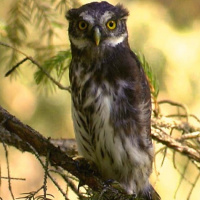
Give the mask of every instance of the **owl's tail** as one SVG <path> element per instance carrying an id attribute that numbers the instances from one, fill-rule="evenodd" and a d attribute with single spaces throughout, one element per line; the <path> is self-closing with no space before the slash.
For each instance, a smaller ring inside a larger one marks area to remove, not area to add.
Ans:
<path id="1" fill-rule="evenodd" d="M 144 200 L 161 200 L 161 198 L 154 188 L 153 187 L 152 185 L 149 185 L 148 189 L 146 189 L 146 190 L 139 193 L 138 197 Z"/>

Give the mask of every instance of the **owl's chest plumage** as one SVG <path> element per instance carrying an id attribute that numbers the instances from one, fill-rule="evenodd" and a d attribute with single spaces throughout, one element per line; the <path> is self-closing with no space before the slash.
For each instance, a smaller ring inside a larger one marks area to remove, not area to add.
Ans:
<path id="1" fill-rule="evenodd" d="M 107 60 L 102 61 L 98 60 L 92 63 L 88 63 L 83 60 L 72 60 L 70 72 L 70 78 L 72 89 L 72 113 L 76 138 L 78 145 L 79 153 L 86 158 L 93 161 L 98 167 L 100 172 L 105 179 L 114 179 L 120 182 L 124 187 L 128 193 L 132 193 L 140 191 L 148 181 L 148 177 L 151 172 L 152 154 L 152 146 L 148 136 L 146 126 L 138 125 L 139 121 L 149 119 L 149 101 L 137 103 L 135 95 L 137 95 L 137 80 L 131 79 L 132 75 L 124 74 L 123 69 L 118 68 L 119 62 L 116 56 L 111 56 L 114 60 Z M 130 70 L 130 73 L 134 72 Z"/>
<path id="2" fill-rule="evenodd" d="M 113 89 L 106 79 L 105 77 L 98 77 L 103 75 L 94 69 L 98 66 L 93 65 L 91 70 L 89 65 L 88 70 L 84 64 L 75 65 L 74 66 L 72 62 L 73 71 L 71 75 L 72 91 L 72 97 L 73 107 L 72 107 L 76 136 L 78 138 L 79 148 L 79 152 L 85 157 L 92 160 L 96 163 L 100 158 L 98 158 L 99 154 L 103 155 L 103 147 L 97 147 L 97 143 L 102 140 L 102 137 L 105 137 L 110 131 L 113 132 L 113 130 L 110 119 L 111 114 L 112 110 L 112 104 L 114 96 L 114 92 Z"/>

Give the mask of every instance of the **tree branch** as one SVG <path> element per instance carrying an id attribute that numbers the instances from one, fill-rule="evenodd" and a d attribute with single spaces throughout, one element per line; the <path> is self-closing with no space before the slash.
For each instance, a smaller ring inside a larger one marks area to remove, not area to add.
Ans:
<path id="1" fill-rule="evenodd" d="M 169 148 L 170 148 L 182 154 L 195 161 L 200 163 L 200 151 L 183 144 L 177 140 L 174 139 L 162 130 L 154 129 L 153 127 L 152 132 L 152 138 L 157 141 L 163 144 Z"/>

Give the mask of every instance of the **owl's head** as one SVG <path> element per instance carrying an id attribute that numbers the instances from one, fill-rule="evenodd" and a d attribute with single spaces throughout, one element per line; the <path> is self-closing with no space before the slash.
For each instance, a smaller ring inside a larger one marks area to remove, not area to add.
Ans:
<path id="1" fill-rule="evenodd" d="M 128 15 L 128 11 L 120 4 L 114 6 L 104 1 L 102 2 L 95 2 L 84 5 L 77 9 L 72 9 L 67 12 L 66 17 L 69 21 L 69 36 L 71 44 L 75 47 L 79 49 L 90 48 L 96 48 L 108 46 L 115 46 L 121 43 L 125 40 L 127 40 L 128 35 L 126 25 L 126 20 Z"/>

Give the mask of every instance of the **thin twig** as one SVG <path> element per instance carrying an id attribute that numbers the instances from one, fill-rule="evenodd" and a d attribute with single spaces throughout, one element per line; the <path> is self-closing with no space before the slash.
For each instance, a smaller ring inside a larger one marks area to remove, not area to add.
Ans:
<path id="1" fill-rule="evenodd" d="M 43 182 L 44 188 L 43 186 L 44 196 L 45 200 L 46 200 L 47 190 L 47 178 L 48 174 L 49 160 L 49 152 L 47 152 L 47 155 L 45 161 L 44 177 L 44 184 Z"/>
<path id="2" fill-rule="evenodd" d="M 195 149 L 191 147 L 185 145 L 177 141 L 173 138 L 168 135 L 165 131 L 158 127 L 154 128 L 153 126 L 152 129 L 152 135 L 153 139 L 154 139 L 159 142 L 174 150 L 175 150 L 180 153 L 187 156 L 188 158 L 196 160 L 198 162 L 200 162 L 200 156 L 199 152 Z"/>
<path id="3" fill-rule="evenodd" d="M 1 176 L 0 178 L 3 179 L 8 179 L 20 181 L 26 181 L 26 179 L 24 178 L 16 178 L 12 177 L 8 178 L 10 177 L 5 177 Z"/>
<path id="4" fill-rule="evenodd" d="M 187 200 L 190 200 L 190 198 L 195 186 L 200 177 L 200 172 L 199 172 L 196 178 L 195 179 L 195 180 L 192 185 L 192 187 L 188 195 Z"/>
<path id="5" fill-rule="evenodd" d="M 190 114 L 190 117 L 192 117 L 198 121 L 196 122 L 199 122 L 200 124 L 200 119 L 196 116 L 194 114 Z"/>
<path id="6" fill-rule="evenodd" d="M 164 151 L 163 155 L 164 153 L 163 158 L 161 164 L 161 166 L 163 166 L 167 153 L 167 149 L 169 148 L 165 147 Z"/>
<path id="7" fill-rule="evenodd" d="M 165 117 L 172 118 L 178 118 L 176 117 L 181 118 L 187 118 L 188 117 L 193 118 L 199 123 L 200 123 L 200 119 L 196 116 L 193 114 L 186 115 L 184 114 L 168 114 L 170 115 L 166 115 Z"/>
<path id="8" fill-rule="evenodd" d="M 181 175 L 181 179 L 180 177 L 179 183 L 175 192 L 174 197 L 175 199 L 177 194 L 177 193 L 180 187 L 182 182 L 184 179 L 187 180 L 184 176 L 189 164 L 189 160 L 188 158 L 186 165 L 185 165 L 182 174 L 177 168 L 177 170 Z"/>
<path id="9" fill-rule="evenodd" d="M 79 191 L 75 184 L 74 185 L 73 181 L 71 181 L 69 176 L 65 174 L 59 169 L 55 170 L 49 170 L 52 172 L 60 175 L 64 180 L 67 184 L 72 190 L 80 199 L 84 197 Z"/>
<path id="10" fill-rule="evenodd" d="M 189 133 L 183 135 L 178 139 L 177 140 L 181 141 L 190 139 L 194 139 L 200 137 L 200 131 L 195 132 Z"/>
<path id="11" fill-rule="evenodd" d="M 50 179 L 54 184 L 63 196 L 65 199 L 65 200 L 69 200 L 65 193 L 64 193 L 62 189 L 59 185 L 53 178 L 47 170 L 46 173 Z M 33 147 L 29 144 L 28 144 L 32 150 L 34 154 L 42 166 L 44 170 L 45 168 L 45 166 L 40 158 L 39 154 L 37 152 L 34 147 Z"/>
<path id="12" fill-rule="evenodd" d="M 12 190 L 11 181 L 10 174 L 10 170 L 8 156 L 8 152 L 6 144 L 4 142 L 2 143 L 5 151 L 5 154 L 7 166 L 8 180 L 8 182 L 9 190 L 13 200 L 15 200 L 14 194 L 13 194 Z"/>
<path id="13" fill-rule="evenodd" d="M 157 169 L 156 160 L 157 162 L 156 158 L 159 153 L 162 153 L 163 149 L 164 151 L 166 147 L 164 145 L 163 147 L 156 151 L 154 155 L 154 163 L 153 161 L 154 169 L 155 173 L 157 177 L 157 179 L 160 173 Z M 162 165 L 161 166 L 162 168 Z"/>
<path id="14" fill-rule="evenodd" d="M 158 101 L 159 106 L 161 104 L 168 104 L 173 106 L 180 107 L 185 111 L 187 120 L 188 121 L 189 112 L 188 111 L 188 107 L 187 109 L 186 105 L 176 102 L 169 100 L 160 100 L 162 101 Z"/>
<path id="15" fill-rule="evenodd" d="M 200 131 L 200 127 L 194 126 L 186 122 L 181 122 L 183 121 L 173 119 L 166 117 L 163 117 L 159 118 L 152 118 L 151 123 L 152 121 L 152 126 L 154 127 L 158 127 L 171 130 L 173 128 L 177 130 L 187 132 L 185 133 Z"/>
<path id="16" fill-rule="evenodd" d="M 173 159 L 173 165 L 175 169 L 177 169 L 176 162 L 176 158 L 175 160 L 176 156 L 176 151 L 173 151 L 173 156 L 172 161 Z"/>
<path id="17" fill-rule="evenodd" d="M 191 161 L 200 172 L 200 163 L 196 162 L 195 160 L 191 160 Z"/>
<path id="18" fill-rule="evenodd" d="M 19 62 L 8 71 L 7 72 L 5 75 L 6 78 L 8 76 L 15 70 L 22 64 L 27 60 L 29 59 L 26 57 L 24 59 Z"/>
<path id="19" fill-rule="evenodd" d="M 26 57 L 28 57 L 25 53 L 15 47 L 12 46 L 6 43 L 0 41 L 0 45 L 10 48 L 25 56 Z"/>
<path id="20" fill-rule="evenodd" d="M 34 198 L 36 194 L 38 194 L 43 188 L 43 186 L 41 186 L 38 190 L 26 193 L 22 193 L 21 195 L 26 195 L 26 196 L 15 198 L 18 199 L 26 199 L 28 200 L 31 199 L 29 200 L 34 199 L 32 200 L 36 199 Z"/>

